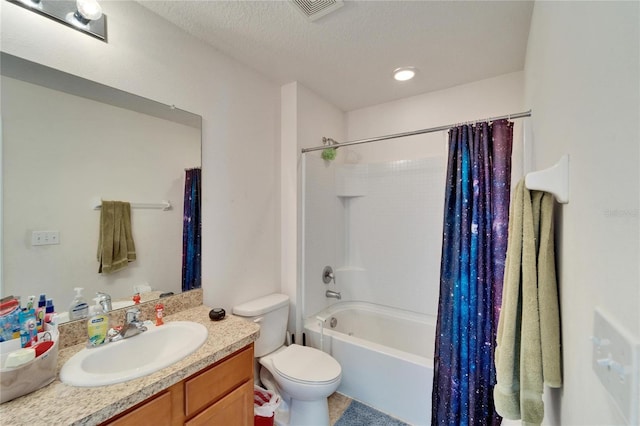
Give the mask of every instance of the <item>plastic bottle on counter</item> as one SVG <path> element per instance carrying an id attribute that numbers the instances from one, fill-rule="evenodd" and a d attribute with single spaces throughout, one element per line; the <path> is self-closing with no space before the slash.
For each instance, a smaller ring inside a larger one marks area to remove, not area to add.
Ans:
<path id="1" fill-rule="evenodd" d="M 73 290 L 77 292 L 71 304 L 69 310 L 69 314 L 70 320 L 74 320 L 79 319 L 86 318 L 88 315 L 89 306 L 86 301 L 83 297 L 81 293 L 83 289 L 78 287 Z"/>
<path id="2" fill-rule="evenodd" d="M 20 329 L 21 347 L 23 348 L 31 346 L 37 342 L 37 321 L 35 312 L 34 308 L 29 310 L 26 310 L 19 313 Z"/>
<path id="3" fill-rule="evenodd" d="M 89 318 L 87 322 L 88 337 L 89 341 L 89 346 L 93 347 L 102 345 L 105 342 L 109 328 L 109 322 L 108 317 L 104 312 L 99 298 L 95 298 L 95 304 L 89 308 Z"/>
<path id="4" fill-rule="evenodd" d="M 37 323 L 37 328 L 38 332 L 44 331 L 44 327 L 46 311 L 46 294 L 40 294 L 37 306 L 35 310 L 36 319 Z"/>
<path id="5" fill-rule="evenodd" d="M 53 304 L 53 300 L 51 299 L 47 299 L 46 301 L 45 314 L 45 323 L 51 323 L 55 314 L 55 308 Z"/>
<path id="6" fill-rule="evenodd" d="M 155 305 L 156 317 L 156 326 L 159 326 L 164 324 L 163 319 L 164 305 L 161 303 L 159 303 Z"/>

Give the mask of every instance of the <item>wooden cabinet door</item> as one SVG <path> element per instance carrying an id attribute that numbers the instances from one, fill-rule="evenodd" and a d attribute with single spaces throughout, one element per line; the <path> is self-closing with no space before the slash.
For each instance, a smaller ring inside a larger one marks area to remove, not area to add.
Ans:
<path id="1" fill-rule="evenodd" d="M 108 426 L 121 426 L 160 425 L 166 425 L 171 424 L 172 418 L 172 400 L 170 392 L 165 392 L 140 406 L 131 410 L 131 411 L 113 421 L 108 422 Z"/>
<path id="2" fill-rule="evenodd" d="M 203 425 L 212 426 L 253 426 L 253 383 L 250 381 L 245 383 L 193 418 L 185 423 L 186 426 L 199 426 Z"/>
<path id="3" fill-rule="evenodd" d="M 245 349 L 237 352 L 231 356 L 207 370 L 185 380 L 185 416 L 190 417 L 220 399 L 246 381 L 253 381 L 253 344 Z"/>

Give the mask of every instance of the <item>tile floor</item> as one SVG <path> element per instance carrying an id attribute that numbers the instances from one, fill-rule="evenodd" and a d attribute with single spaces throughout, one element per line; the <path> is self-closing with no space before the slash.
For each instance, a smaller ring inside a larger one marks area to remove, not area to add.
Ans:
<path id="1" fill-rule="evenodd" d="M 329 409 L 330 425 L 333 426 L 339 419 L 352 401 L 352 399 L 337 392 L 336 392 L 329 396 L 328 401 Z"/>

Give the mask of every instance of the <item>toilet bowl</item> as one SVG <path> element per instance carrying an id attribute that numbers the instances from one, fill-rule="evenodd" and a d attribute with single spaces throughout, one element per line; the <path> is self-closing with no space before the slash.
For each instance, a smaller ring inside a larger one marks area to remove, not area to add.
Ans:
<path id="1" fill-rule="evenodd" d="M 263 386 L 279 394 L 284 402 L 275 419 L 279 426 L 314 426 L 329 425 L 329 417 L 327 397 L 337 390 L 342 377 L 340 364 L 328 354 L 314 348 L 293 344 L 288 346 L 284 345 L 288 315 L 288 295 L 274 294 L 234 307 L 233 315 L 242 316 L 261 325 L 260 336 L 255 344 L 254 355 L 261 367 L 259 374 Z"/>
<path id="2" fill-rule="evenodd" d="M 341 368 L 339 363 L 329 355 L 317 349 L 293 344 L 287 347 L 283 347 L 272 353 L 260 358 L 259 362 L 261 366 L 260 376 L 263 383 L 275 383 L 275 391 L 282 396 L 289 409 L 289 425 L 329 425 L 329 419 L 327 397 L 337 390 L 341 380 Z M 280 421 L 281 425 L 287 423 Z"/>

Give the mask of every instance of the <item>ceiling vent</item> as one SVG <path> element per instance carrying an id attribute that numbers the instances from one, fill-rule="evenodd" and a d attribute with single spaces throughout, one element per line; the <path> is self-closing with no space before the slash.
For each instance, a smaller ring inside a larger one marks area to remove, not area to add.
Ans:
<path id="1" fill-rule="evenodd" d="M 342 0 L 290 0 L 297 10 L 301 13 L 311 22 L 316 20 L 340 8 L 344 4 Z"/>

